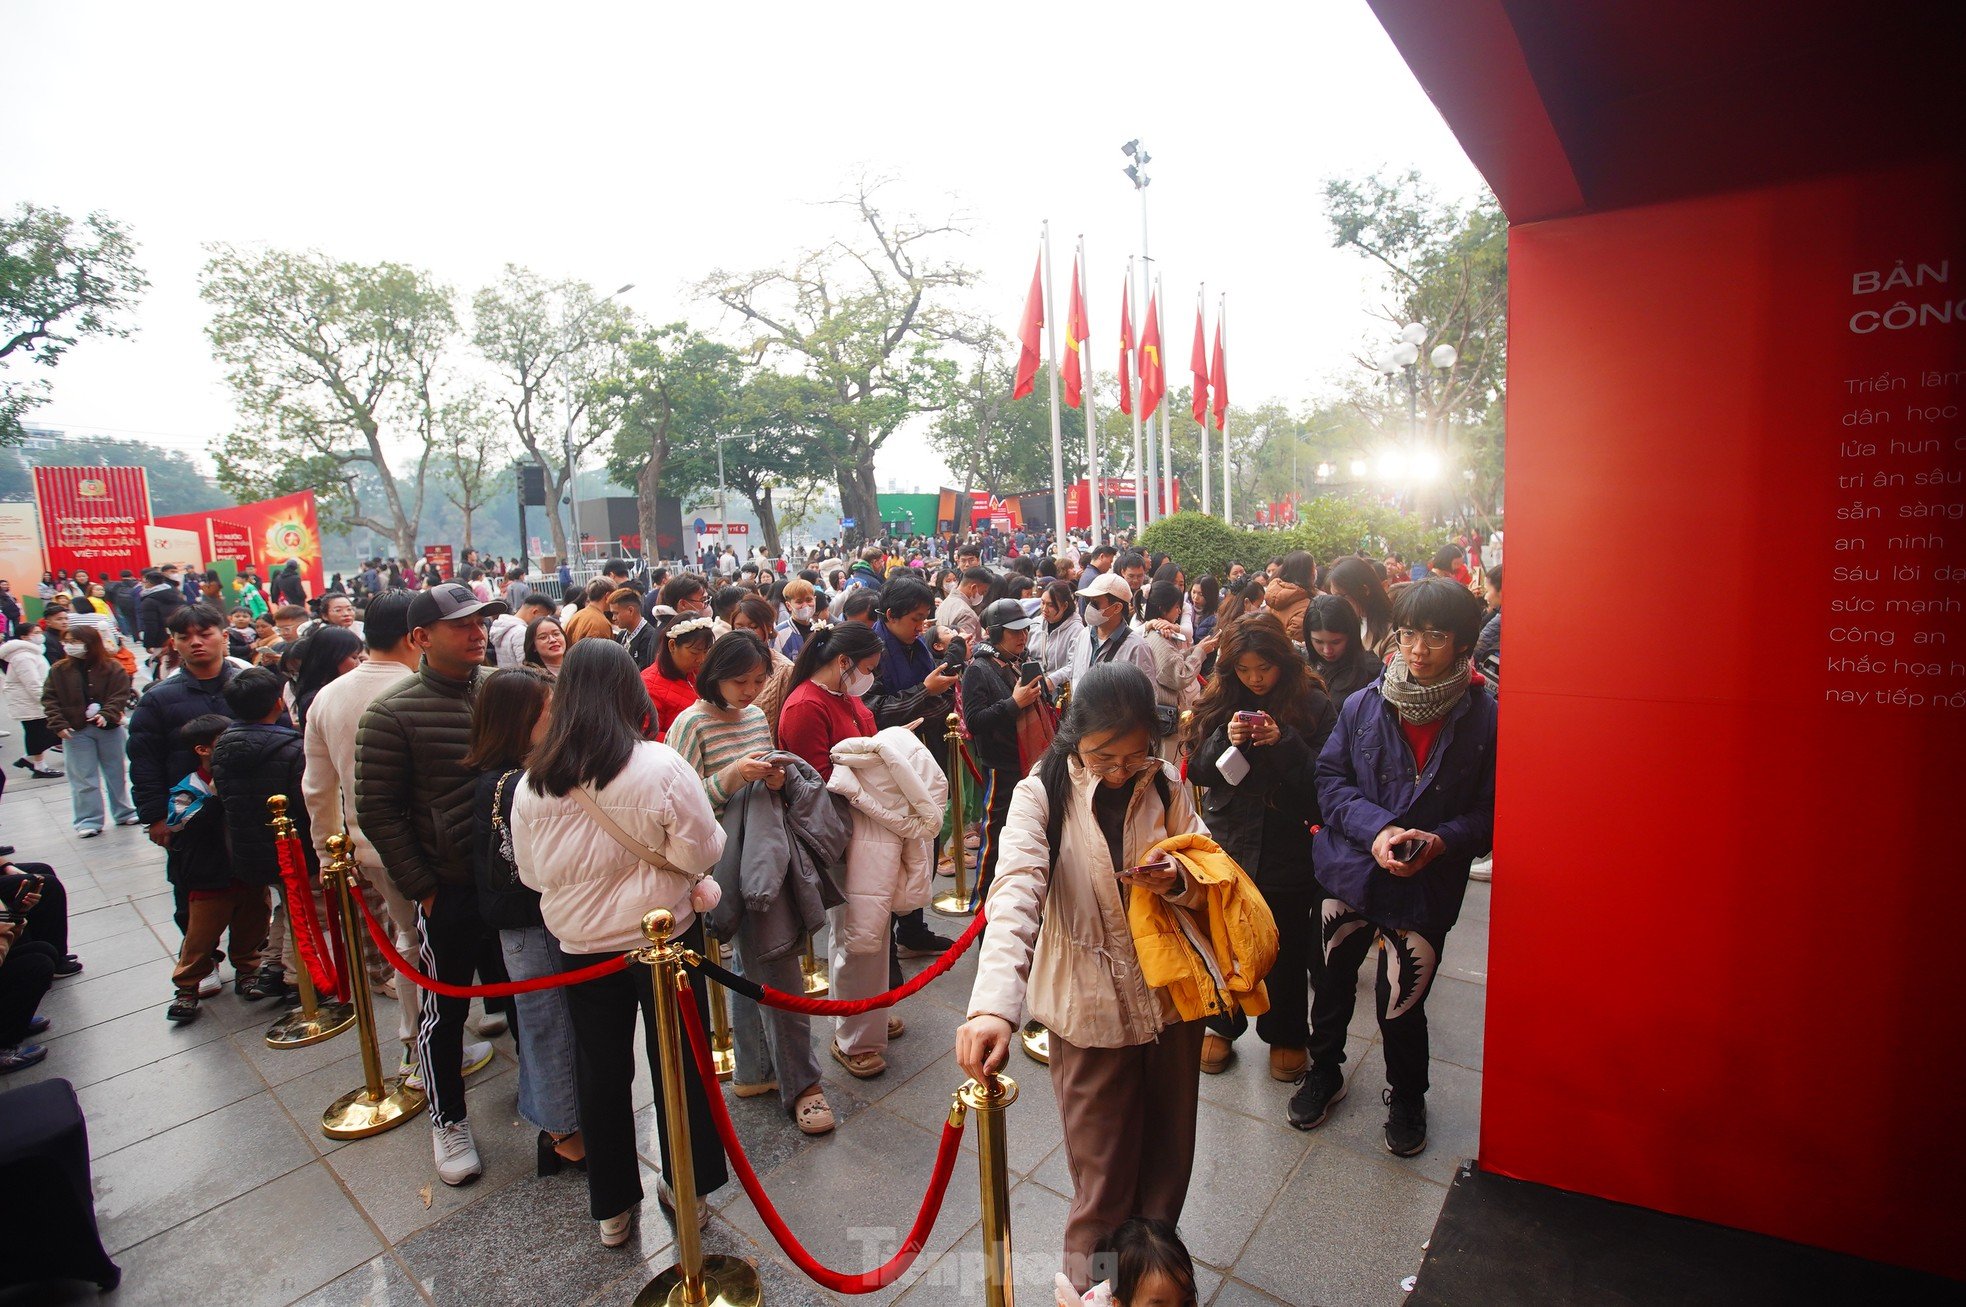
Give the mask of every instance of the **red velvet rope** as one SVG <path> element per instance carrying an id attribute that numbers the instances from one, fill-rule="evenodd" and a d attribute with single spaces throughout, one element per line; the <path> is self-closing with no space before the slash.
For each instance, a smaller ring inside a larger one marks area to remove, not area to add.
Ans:
<path id="1" fill-rule="evenodd" d="M 345 1001 L 335 966 L 321 933 L 320 923 L 315 916 L 311 883 L 305 872 L 304 857 L 298 835 L 275 838 L 278 866 L 286 892 L 286 905 L 293 928 L 297 955 L 307 970 L 317 994 Z"/>
<path id="2" fill-rule="evenodd" d="M 716 1078 L 708 1042 L 687 985 L 677 996 L 700 1083 L 710 1088 L 707 1097 L 723 1147 L 745 1191 L 777 1243 L 800 1270 L 828 1290 L 845 1294 L 866 1294 L 888 1286 L 909 1268 L 922 1250 L 938 1216 L 958 1156 L 964 1123 L 945 1121 L 929 1184 L 915 1222 L 898 1253 L 884 1265 L 864 1273 L 848 1274 L 826 1267 L 799 1243 L 771 1201 L 744 1152 Z"/>
<path id="3" fill-rule="evenodd" d="M 943 954 L 921 972 L 898 987 L 868 998 L 847 1000 L 814 998 L 761 985 L 759 1001 L 768 1006 L 815 1016 L 853 1016 L 893 1006 L 916 993 L 949 971 L 980 935 L 985 925 L 985 915 L 979 909 L 965 930 Z"/>
<path id="4" fill-rule="evenodd" d="M 392 944 L 361 893 L 352 895 L 372 940 L 393 969 L 423 989 L 443 996 L 457 998 L 497 998 L 582 983 L 623 970 L 633 960 L 626 954 L 576 970 L 523 980 L 473 986 L 453 985 L 425 975 L 415 969 Z"/>

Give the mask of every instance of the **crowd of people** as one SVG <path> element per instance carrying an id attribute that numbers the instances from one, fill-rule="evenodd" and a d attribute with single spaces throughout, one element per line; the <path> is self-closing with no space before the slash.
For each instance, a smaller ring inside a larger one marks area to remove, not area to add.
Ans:
<path id="1" fill-rule="evenodd" d="M 612 559 L 585 585 L 471 558 L 452 579 L 376 558 L 311 600 L 289 568 L 264 581 L 169 567 L 114 583 L 44 577 L 42 622 L 24 622 L 0 581 L 5 704 L 25 736 L 18 766 L 45 777 L 63 757 L 78 834 L 138 824 L 163 848 L 182 944 L 162 1015 L 186 1025 L 220 992 L 223 963 L 239 1001 L 290 1003 L 297 963 L 266 798 L 290 794 L 316 897 L 329 835 L 349 835 L 372 911 L 419 970 L 450 984 L 539 978 L 639 949 L 643 913 L 667 906 L 691 949 L 718 938 L 746 978 L 798 992 L 801 957 L 823 931 L 832 996 L 872 998 L 954 944 L 923 917 L 936 878 L 964 865 L 988 921 L 957 1059 L 971 1076 L 996 1072 L 1025 1021 L 1044 1024 L 1075 1193 L 1065 1235 L 1065 1279 L 1074 1295 L 1124 1273 L 1179 1282 L 1186 1259 L 1175 1234 L 1192 1168 L 1199 1075 L 1224 1072 L 1251 1017 L 1291 1125 L 1316 1129 L 1346 1095 L 1345 1044 L 1361 965 L 1379 942 L 1376 999 L 1385 1057 L 1385 1147 L 1408 1157 L 1426 1146 L 1427 998 L 1474 863 L 1490 851 L 1502 576 L 1447 545 L 1418 578 L 1395 559 L 1292 553 L 1203 577 L 1134 549 L 1022 537 L 925 539 L 742 563 L 728 550 L 681 570 Z M 601 1243 L 625 1243 L 642 1196 L 631 1100 L 638 1009 L 651 1073 L 662 1074 L 642 969 L 484 1004 L 426 993 L 373 959 L 366 981 L 400 1003 L 401 1071 L 427 1094 L 436 1177 L 455 1186 L 481 1175 L 468 1082 L 509 1027 L 519 1060 L 518 1112 L 538 1133 L 539 1169 L 583 1168 Z M 775 1097 L 800 1132 L 833 1130 L 821 1058 L 860 1078 L 880 1077 L 905 1018 L 879 1009 L 825 1027 L 731 993 L 735 1094 Z M 67 952 L 59 876 L 37 864 L 0 864 L 0 1071 L 41 1060 L 39 998 L 82 963 Z M 704 1088 L 689 1075 L 687 1111 L 699 1196 L 727 1179 Z M 972 765 L 949 774 L 944 736 L 953 713 Z M 968 829 L 948 822 L 950 786 L 970 789 Z M 673 1209 L 666 1133 L 658 1200 Z"/>

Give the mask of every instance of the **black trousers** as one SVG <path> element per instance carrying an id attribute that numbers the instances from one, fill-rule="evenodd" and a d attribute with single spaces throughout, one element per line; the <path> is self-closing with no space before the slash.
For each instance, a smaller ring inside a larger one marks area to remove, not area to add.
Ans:
<path id="1" fill-rule="evenodd" d="M 65 888 L 50 865 L 31 862 L 14 862 L 14 872 L 0 878 L 0 886 L 4 886 L 4 896 L 10 901 L 14 898 L 16 885 L 27 875 L 42 877 L 39 903 L 26 914 L 25 929 L 22 938 L 27 941 L 39 941 L 51 945 L 59 956 L 66 956 L 68 939 L 68 908 Z"/>
<path id="2" fill-rule="evenodd" d="M 1375 990 L 1376 1006 L 1389 1086 L 1400 1099 L 1423 1097 L 1428 1089 L 1429 1042 L 1425 1007 L 1444 944 L 1444 933 L 1397 930 L 1372 923 L 1342 901 L 1326 897 L 1322 904 L 1323 971 L 1317 982 L 1311 1015 L 1310 1059 L 1320 1069 L 1342 1065 L 1347 1031 L 1355 1009 L 1358 970 L 1376 941 L 1381 942 Z"/>
<path id="3" fill-rule="evenodd" d="M 22 940 L 14 944 L 0 965 L 0 1047 L 13 1047 L 25 1041 L 29 1023 L 52 984 L 55 969 L 62 956 L 50 945 L 40 941 Z"/>
<path id="4" fill-rule="evenodd" d="M 1258 1037 L 1271 1048 L 1304 1049 L 1310 1044 L 1310 995 L 1323 968 L 1316 891 L 1285 890 L 1258 885 L 1278 927 L 1278 953 L 1264 984 L 1270 1008 L 1255 1021 Z M 1206 1029 L 1234 1041 L 1248 1028 L 1249 1018 L 1239 1010 L 1232 1015 L 1207 1018 Z"/>
<path id="5" fill-rule="evenodd" d="M 655 1104 L 664 1177 L 674 1177 L 661 1088 L 663 1071 L 657 1037 L 650 967 L 633 963 L 622 971 L 566 989 L 575 1040 L 575 1063 L 579 1117 L 586 1154 L 591 1214 L 595 1220 L 609 1219 L 638 1204 L 643 1199 L 632 1098 L 635 1016 L 641 1012 L 646 1059 L 656 1088 Z M 728 1178 L 724 1155 L 701 1080 L 688 1065 L 692 1061 L 686 1047 L 684 1077 L 694 1177 L 699 1195 L 722 1188 Z M 706 986 L 698 982 L 691 987 L 697 1013 L 707 1032 L 709 1021 Z M 701 951 L 705 946 L 700 919 L 681 937 L 686 946 Z M 614 955 L 567 955 L 569 970 L 596 964 Z"/>
<path id="6" fill-rule="evenodd" d="M 424 973 L 449 984 L 470 985 L 484 950 L 485 928 L 474 885 L 466 883 L 440 883 L 431 907 L 418 909 L 419 967 Z M 462 1064 L 462 1050 L 470 1000 L 427 993 L 421 996 L 417 1048 L 433 1126 L 456 1124 L 468 1119 Z"/>

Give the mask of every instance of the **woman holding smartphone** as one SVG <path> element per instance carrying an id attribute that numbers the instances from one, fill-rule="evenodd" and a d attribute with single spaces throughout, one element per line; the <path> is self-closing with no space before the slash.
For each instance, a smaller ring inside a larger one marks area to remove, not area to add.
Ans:
<path id="1" fill-rule="evenodd" d="M 1318 822 L 1315 762 L 1337 718 L 1334 707 L 1293 646 L 1281 621 L 1268 613 L 1242 618 L 1222 632 L 1216 669 L 1189 725 L 1189 780 L 1205 788 L 1201 809 L 1219 843 L 1253 879 L 1272 911 L 1278 931 L 1278 957 L 1266 979 L 1270 1008 L 1256 1019 L 1258 1035 L 1270 1048 L 1270 1075 L 1280 1082 L 1294 1082 L 1304 1073 L 1309 1035 L 1309 991 L 1319 961 L 1318 900 L 1308 830 Z M 1227 1067 L 1235 1040 L 1248 1024 L 1239 1010 L 1230 1017 L 1211 1018 L 1201 1054 L 1202 1071 L 1215 1075 Z"/>
<path id="2" fill-rule="evenodd" d="M 126 767 L 127 729 L 123 721 L 133 700 L 132 677 L 107 650 L 97 629 L 77 623 L 65 634 L 62 660 L 54 665 L 42 690 L 46 726 L 63 741 L 74 826 L 80 838 L 99 836 L 104 823 L 103 792 L 107 790 L 112 817 L 118 825 L 137 825 L 138 816 L 129 794 Z"/>
<path id="3" fill-rule="evenodd" d="M 1179 1021 L 1168 994 L 1145 985 L 1127 919 L 1130 896 L 1155 893 L 1187 907 L 1206 901 L 1201 887 L 1186 884 L 1155 846 L 1167 836 L 1205 831 L 1177 774 L 1154 756 L 1158 740 L 1153 683 L 1130 663 L 1091 666 L 1076 679 L 1070 708 L 1035 773 L 1016 785 L 1003 831 L 968 1018 L 957 1034 L 957 1058 L 966 1074 L 980 1078 L 1001 1070 L 1023 1010 L 1050 1029 L 1051 1069 L 1075 1191 L 1064 1236 L 1065 1272 L 1080 1291 L 1090 1285 L 1089 1259 L 1102 1236 L 1137 1214 L 1177 1223 L 1185 1201 L 1194 1151 L 1201 1021 Z"/>

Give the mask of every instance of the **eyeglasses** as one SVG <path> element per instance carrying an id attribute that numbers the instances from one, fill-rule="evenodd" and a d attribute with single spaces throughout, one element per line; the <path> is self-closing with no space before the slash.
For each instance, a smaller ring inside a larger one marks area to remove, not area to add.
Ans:
<path id="1" fill-rule="evenodd" d="M 1422 644 L 1428 649 L 1437 650 L 1448 646 L 1452 638 L 1451 633 L 1432 630 L 1417 630 L 1410 628 L 1399 628 L 1396 633 L 1397 642 L 1401 647 L 1408 648 L 1416 647 Z"/>
<path id="2" fill-rule="evenodd" d="M 1103 755 L 1079 755 L 1082 763 L 1094 775 L 1104 777 L 1133 775 L 1150 769 L 1158 765 L 1150 750 L 1143 754 L 1114 758 Z"/>

